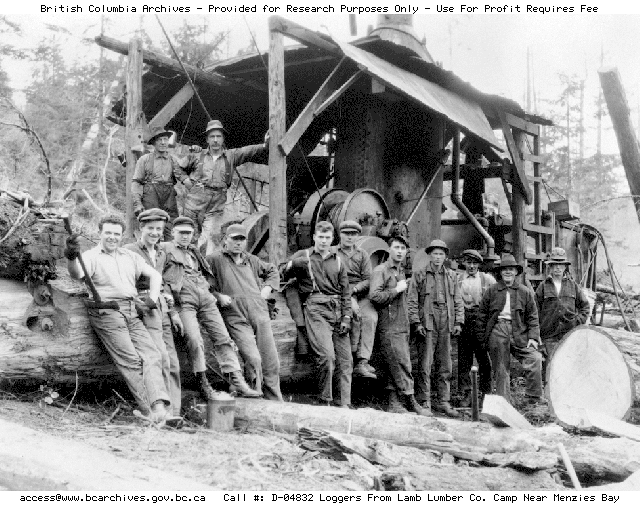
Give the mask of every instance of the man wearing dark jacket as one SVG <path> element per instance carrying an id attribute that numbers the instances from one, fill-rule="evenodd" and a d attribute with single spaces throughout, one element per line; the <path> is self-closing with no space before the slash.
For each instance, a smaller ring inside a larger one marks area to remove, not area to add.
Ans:
<path id="1" fill-rule="evenodd" d="M 525 394 L 531 404 L 540 400 L 542 395 L 542 380 L 541 371 L 542 357 L 538 349 L 541 344 L 539 329 L 538 314 L 533 291 L 518 281 L 515 277 L 523 272 L 523 267 L 518 264 L 512 255 L 504 255 L 496 270 L 498 282 L 487 289 L 480 303 L 476 327 L 480 341 L 488 347 L 491 361 L 496 393 L 510 400 L 510 356 L 512 355 L 520 361 L 524 370 L 525 382 Z"/>
<path id="2" fill-rule="evenodd" d="M 570 263 L 567 259 L 565 249 L 555 247 L 546 263 L 549 270 L 549 275 L 538 287 L 536 291 L 536 301 L 539 313 L 540 323 L 540 334 L 548 359 L 551 358 L 559 342 L 565 334 L 578 325 L 585 324 L 589 318 L 590 310 L 588 301 L 579 285 L 570 277 L 566 271 Z"/>

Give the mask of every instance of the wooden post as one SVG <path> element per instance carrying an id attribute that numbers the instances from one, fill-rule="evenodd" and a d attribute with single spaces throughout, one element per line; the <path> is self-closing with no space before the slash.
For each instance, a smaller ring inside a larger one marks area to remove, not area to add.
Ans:
<path id="1" fill-rule="evenodd" d="M 525 257 L 527 246 L 527 233 L 525 229 L 526 217 L 526 198 L 520 186 L 512 184 L 512 230 L 513 254 L 516 261 L 525 268 L 525 276 L 526 274 L 526 261 Z M 523 147 L 526 141 L 526 134 L 514 128 L 513 135 L 517 152 L 511 153 L 514 158 L 523 152 Z"/>
<path id="2" fill-rule="evenodd" d="M 287 204 L 286 181 L 286 156 L 279 146 L 286 133 L 286 106 L 284 74 L 284 53 L 283 34 L 274 30 L 273 17 L 270 21 L 270 35 L 268 81 L 269 103 L 269 131 L 270 135 L 269 156 L 269 254 L 269 261 L 277 265 L 285 260 L 287 255 Z"/>
<path id="3" fill-rule="evenodd" d="M 142 52 L 142 43 L 140 39 L 132 38 L 129 43 L 126 82 L 126 131 L 125 135 L 126 147 L 126 217 L 127 229 L 125 233 L 125 238 L 132 238 L 137 227 L 133 211 L 133 205 L 131 189 L 132 185 L 132 179 L 137 159 L 143 148 L 143 140 L 142 136 L 144 120 L 142 108 L 142 67 L 143 63 Z"/>

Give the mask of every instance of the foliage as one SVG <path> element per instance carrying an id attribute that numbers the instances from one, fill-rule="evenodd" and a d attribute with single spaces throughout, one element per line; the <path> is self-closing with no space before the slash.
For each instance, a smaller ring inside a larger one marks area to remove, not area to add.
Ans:
<path id="1" fill-rule="evenodd" d="M 198 25 L 189 23 L 185 20 L 180 28 L 170 33 L 171 40 L 175 49 L 183 63 L 187 63 L 198 67 L 203 68 L 213 63 L 221 58 L 221 46 L 228 36 L 225 32 L 221 32 L 210 34 L 206 24 Z M 176 58 L 166 39 L 162 41 L 162 49 L 175 60 Z"/>

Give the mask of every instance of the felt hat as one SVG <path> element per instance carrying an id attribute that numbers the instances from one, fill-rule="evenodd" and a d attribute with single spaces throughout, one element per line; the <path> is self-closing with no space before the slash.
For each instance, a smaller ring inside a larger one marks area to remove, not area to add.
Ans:
<path id="1" fill-rule="evenodd" d="M 149 133 L 149 137 L 147 141 L 147 144 L 153 145 L 156 139 L 163 137 L 171 137 L 174 132 L 166 130 L 162 127 L 156 126 L 151 129 Z"/>
<path id="2" fill-rule="evenodd" d="M 232 224 L 228 226 L 226 232 L 226 236 L 232 238 L 238 238 L 240 237 L 247 238 L 247 230 L 243 225 L 239 224 Z"/>
<path id="3" fill-rule="evenodd" d="M 483 258 L 480 253 L 476 250 L 470 249 L 468 249 L 463 251 L 462 255 L 463 259 L 466 257 L 474 260 L 480 263 L 484 262 L 483 261 Z"/>
<path id="4" fill-rule="evenodd" d="M 521 265 L 517 263 L 513 255 L 509 254 L 504 254 L 501 259 L 499 263 L 497 263 L 493 270 L 499 273 L 501 269 L 508 267 L 515 267 L 517 270 L 517 274 L 521 274 L 525 270 Z"/>
<path id="5" fill-rule="evenodd" d="M 213 120 L 209 121 L 204 132 L 206 136 L 210 131 L 215 130 L 219 130 L 225 133 L 225 134 L 229 133 L 227 131 L 219 120 Z"/>
<path id="6" fill-rule="evenodd" d="M 447 256 L 449 253 L 449 249 L 446 243 L 443 241 L 439 239 L 434 239 L 436 240 L 432 240 L 428 247 L 424 249 L 426 253 L 429 254 L 435 249 L 442 249 L 445 253 Z"/>
<path id="7" fill-rule="evenodd" d="M 196 230 L 195 222 L 191 218 L 184 216 L 178 216 L 173 222 L 173 229 L 178 231 L 187 230 Z"/>
<path id="8" fill-rule="evenodd" d="M 361 225 L 357 222 L 353 220 L 347 220 L 340 223 L 339 228 L 340 232 L 352 232 L 361 233 L 362 229 Z"/>
<path id="9" fill-rule="evenodd" d="M 567 258 L 566 253 L 564 249 L 559 247 L 555 247 L 557 248 L 553 248 L 550 254 L 545 262 L 547 265 L 560 264 L 570 265 L 571 263 Z"/>
<path id="10" fill-rule="evenodd" d="M 151 208 L 140 213 L 137 218 L 139 223 L 150 221 L 163 221 L 168 222 L 170 218 L 169 214 L 165 211 L 157 208 Z"/>

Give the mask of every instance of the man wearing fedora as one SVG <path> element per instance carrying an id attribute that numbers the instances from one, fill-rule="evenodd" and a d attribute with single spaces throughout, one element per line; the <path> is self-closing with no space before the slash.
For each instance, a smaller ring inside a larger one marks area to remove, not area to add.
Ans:
<path id="1" fill-rule="evenodd" d="M 496 393 L 510 401 L 510 372 L 511 354 L 520 361 L 524 370 L 525 386 L 525 394 L 529 403 L 539 402 L 542 395 L 542 380 L 541 371 L 542 357 L 538 349 L 541 345 L 539 327 L 538 314 L 533 291 L 516 278 L 523 272 L 523 267 L 517 263 L 512 255 L 504 254 L 495 270 L 499 281 L 487 289 L 480 303 L 476 327 L 479 339 L 489 350 Z"/>
<path id="2" fill-rule="evenodd" d="M 206 243 L 206 255 L 210 255 L 221 244 L 221 237 L 220 233 L 227 196 L 227 189 L 231 186 L 234 168 L 252 160 L 263 153 L 268 149 L 268 133 L 263 144 L 253 145 L 232 149 L 226 149 L 224 142 L 227 131 L 219 120 L 213 120 L 208 123 L 204 133 L 208 144 L 208 149 L 197 155 L 189 155 L 190 162 L 195 168 L 184 183 L 187 190 L 184 205 L 183 215 L 192 219 L 198 224 L 200 235 L 198 241 L 198 247 Z"/>
<path id="3" fill-rule="evenodd" d="M 496 282 L 491 274 L 479 271 L 479 267 L 483 262 L 483 257 L 478 251 L 471 249 L 463 251 L 462 262 L 466 270 L 459 277 L 459 287 L 464 306 L 464 322 L 461 333 L 458 339 L 458 388 L 464 396 L 460 403 L 461 407 L 467 408 L 471 406 L 472 400 L 470 373 L 475 357 L 478 363 L 479 377 L 479 390 L 483 396 L 491 391 L 491 363 L 486 347 L 482 346 L 477 337 L 475 326 L 480 302 L 486 290 Z"/>
<path id="4" fill-rule="evenodd" d="M 153 152 L 144 155 L 137 161 L 132 180 L 132 187 L 133 209 L 136 216 L 146 209 L 158 208 L 168 213 L 169 217 L 164 233 L 164 240 L 170 240 L 171 223 L 178 215 L 175 186 L 177 182 L 185 182 L 188 178 L 187 174 L 184 169 L 189 169 L 194 163 L 190 164 L 188 158 L 180 159 L 169 153 L 169 140 L 173 133 L 161 127 L 152 128 L 147 144 L 154 146 Z"/>
<path id="5" fill-rule="evenodd" d="M 548 359 L 551 359 L 557 345 L 564 335 L 576 326 L 586 323 L 589 317 L 590 309 L 588 301 L 580 286 L 570 277 L 567 268 L 571 264 L 568 260 L 564 249 L 558 247 L 553 249 L 546 263 L 548 268 L 548 276 L 538 287 L 536 291 L 536 301 L 539 313 L 540 325 L 540 333 L 544 349 Z"/>
<path id="6" fill-rule="evenodd" d="M 425 251 L 430 256 L 430 260 L 424 269 L 415 272 L 409 283 L 407 304 L 410 323 L 417 340 L 418 356 L 418 373 L 416 378 L 417 392 L 416 397 L 425 409 L 431 409 L 431 389 L 430 380 L 432 365 L 436 366 L 438 402 L 433 406 L 434 410 L 451 417 L 459 417 L 458 412 L 450 406 L 450 382 L 452 374 L 451 335 L 460 335 L 464 319 L 464 307 L 455 273 L 443 265 L 450 250 L 444 241 L 437 239 L 432 241 Z"/>

